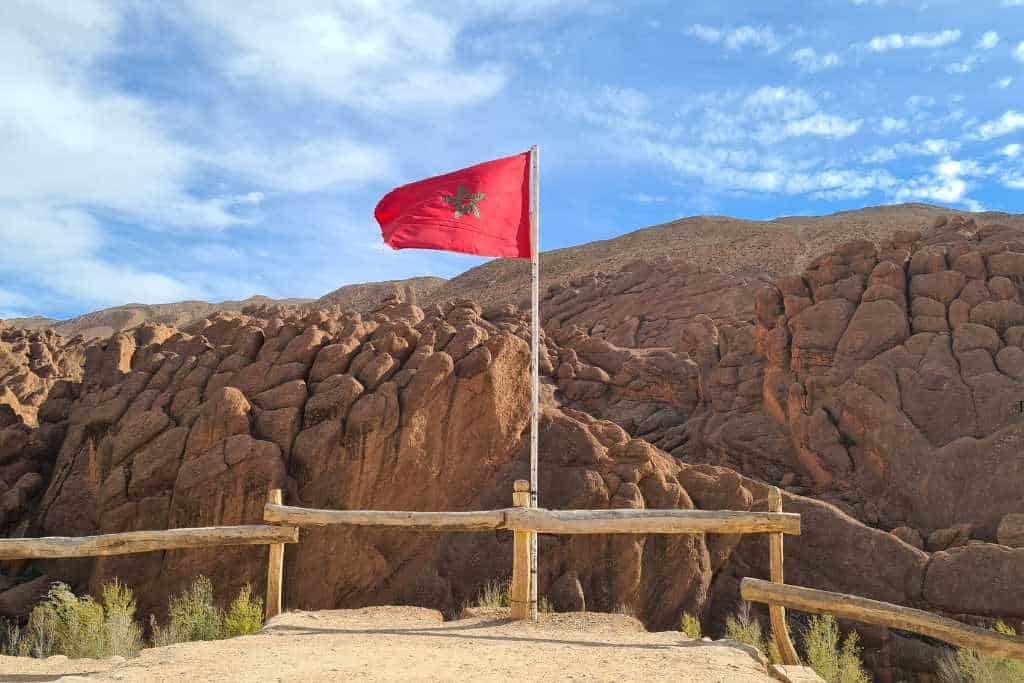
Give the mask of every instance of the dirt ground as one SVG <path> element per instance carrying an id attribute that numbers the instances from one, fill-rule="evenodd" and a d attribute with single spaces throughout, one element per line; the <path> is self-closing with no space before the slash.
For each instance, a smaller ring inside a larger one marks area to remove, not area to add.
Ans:
<path id="1" fill-rule="evenodd" d="M 466 681 L 532 679 L 538 681 L 659 681 L 715 683 L 763 682 L 772 680 L 750 648 L 728 641 L 694 641 L 679 632 L 647 633 L 637 621 L 627 616 L 589 613 L 543 614 L 537 624 L 509 621 L 503 610 L 472 610 L 461 620 L 445 622 L 435 610 L 406 607 L 376 607 L 354 610 L 285 613 L 274 619 L 257 635 L 221 641 L 190 643 L 146 650 L 135 659 L 77 660 L 55 657 L 46 660 L 0 657 L 0 682 L 79 681 L 91 683 L 111 681 Z"/>

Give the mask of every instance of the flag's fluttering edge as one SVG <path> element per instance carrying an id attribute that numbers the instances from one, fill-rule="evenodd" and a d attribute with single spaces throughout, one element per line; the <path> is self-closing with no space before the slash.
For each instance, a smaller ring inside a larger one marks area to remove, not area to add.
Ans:
<path id="1" fill-rule="evenodd" d="M 526 152 L 402 186 L 391 191 L 380 200 L 374 212 L 385 242 L 394 249 L 417 248 L 450 251 L 486 256 L 518 258 L 531 258 L 529 205 L 530 201 L 530 153 Z"/>

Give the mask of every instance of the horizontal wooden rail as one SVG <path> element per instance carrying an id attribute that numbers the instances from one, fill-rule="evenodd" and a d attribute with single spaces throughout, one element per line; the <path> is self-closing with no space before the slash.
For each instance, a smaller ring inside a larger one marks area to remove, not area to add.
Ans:
<path id="1" fill-rule="evenodd" d="M 410 527 L 438 531 L 485 531 L 503 528 L 504 514 L 502 510 L 474 512 L 419 512 L 363 510 L 332 510 L 312 509 L 282 505 L 266 504 L 264 514 L 264 522 L 287 524 L 301 527 L 338 525 L 386 527 Z"/>
<path id="2" fill-rule="evenodd" d="M 242 525 L 211 527 L 137 531 L 82 537 L 53 537 L 0 539 L 0 560 L 23 559 L 49 559 L 120 555 L 165 550 L 196 548 L 205 546 L 260 545 L 298 542 L 298 529 L 294 527 L 263 525 Z"/>
<path id="3" fill-rule="evenodd" d="M 423 512 L 356 510 L 318 510 L 271 504 L 266 504 L 264 521 L 299 526 L 316 526 L 339 525 L 385 527 L 405 527 L 437 531 L 485 531 L 498 529 L 525 530 L 549 534 L 640 534 L 663 533 L 781 533 L 795 535 L 800 534 L 800 515 L 792 513 L 747 512 L 692 510 L 550 510 L 535 508 L 518 508 L 473 512 Z"/>
<path id="4" fill-rule="evenodd" d="M 1008 657 L 1024 660 L 1024 638 L 1007 636 L 996 632 L 976 627 L 920 610 L 855 596 L 789 585 L 777 584 L 753 578 L 743 578 L 739 589 L 744 600 L 777 605 L 804 612 L 820 614 L 832 614 L 840 618 L 923 634 L 954 645 L 996 657 Z"/>
<path id="5" fill-rule="evenodd" d="M 535 508 L 514 508 L 506 511 L 505 529 L 525 529 L 548 534 L 614 534 L 685 533 L 717 533 L 730 534 L 778 532 L 797 535 L 801 532 L 799 514 L 699 510 L 627 509 L 605 510 L 550 510 Z"/>

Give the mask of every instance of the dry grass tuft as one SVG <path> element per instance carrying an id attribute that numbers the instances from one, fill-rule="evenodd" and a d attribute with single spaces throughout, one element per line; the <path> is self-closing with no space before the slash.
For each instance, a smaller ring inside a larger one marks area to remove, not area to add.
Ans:
<path id="1" fill-rule="evenodd" d="M 840 644 L 840 636 L 835 616 L 811 616 L 803 636 L 803 643 L 809 666 L 828 683 L 870 683 L 871 679 L 864 670 L 860 659 L 861 649 L 858 644 L 859 636 L 852 630 Z"/>
<path id="2" fill-rule="evenodd" d="M 1024 683 L 1024 662 L 1016 660 L 996 658 L 969 650 L 961 649 L 951 653 L 939 663 L 939 675 L 943 683 Z M 1006 635 L 1015 636 L 1016 632 L 1000 620 L 995 626 L 995 630 Z"/>

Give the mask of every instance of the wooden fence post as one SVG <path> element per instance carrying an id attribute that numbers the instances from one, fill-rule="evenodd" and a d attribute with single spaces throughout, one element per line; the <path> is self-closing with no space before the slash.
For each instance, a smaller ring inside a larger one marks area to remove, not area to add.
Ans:
<path id="1" fill-rule="evenodd" d="M 527 619 L 530 615 L 531 607 L 530 584 L 530 530 L 514 530 L 513 573 L 510 591 L 511 617 L 517 620 Z M 529 480 L 516 480 L 514 484 L 513 497 L 513 506 L 519 508 L 529 507 L 530 503 Z"/>
<path id="2" fill-rule="evenodd" d="M 795 665 L 801 663 L 789 635 L 784 607 L 774 604 L 770 604 L 769 609 L 773 638 L 783 665 Z M 783 545 L 784 535 L 780 533 L 768 533 L 770 556 L 770 578 L 773 583 L 784 584 L 783 553 Z M 778 487 L 771 486 L 768 491 L 768 512 L 782 512 L 783 506 L 781 492 Z"/>
<path id="3" fill-rule="evenodd" d="M 284 544 L 270 544 L 268 554 L 267 590 L 265 603 L 266 619 L 270 619 L 280 613 L 282 608 L 282 596 Z M 279 505 L 283 504 L 282 490 L 274 488 L 268 492 L 268 503 Z"/>

